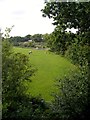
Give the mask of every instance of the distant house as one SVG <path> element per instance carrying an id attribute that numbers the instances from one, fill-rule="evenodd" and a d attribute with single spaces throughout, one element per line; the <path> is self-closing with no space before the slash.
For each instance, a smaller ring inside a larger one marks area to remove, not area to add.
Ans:
<path id="1" fill-rule="evenodd" d="M 28 42 L 32 42 L 32 40 L 28 40 Z"/>

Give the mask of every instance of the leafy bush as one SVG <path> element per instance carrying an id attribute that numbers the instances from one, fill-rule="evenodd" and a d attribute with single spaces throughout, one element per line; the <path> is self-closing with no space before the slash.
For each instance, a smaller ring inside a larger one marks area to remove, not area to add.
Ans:
<path id="1" fill-rule="evenodd" d="M 73 63 L 81 66 L 86 65 L 88 64 L 88 60 L 89 54 L 88 55 L 89 47 L 86 45 L 81 46 L 80 44 L 76 43 L 72 43 L 71 47 L 70 45 L 67 51 L 66 52 L 65 56 L 69 58 Z"/>
<path id="2" fill-rule="evenodd" d="M 59 92 L 56 96 L 55 94 L 55 100 L 53 102 L 51 109 L 52 112 L 51 113 L 52 120 L 59 120 L 57 119 L 64 120 L 83 120 L 87 119 L 87 118 L 89 114 L 89 104 L 90 106 L 89 89 L 90 89 L 89 86 L 90 84 L 88 80 L 88 70 L 89 69 L 85 68 L 81 71 L 77 72 L 72 75 L 74 76 L 71 76 L 67 77 L 67 76 L 63 79 L 59 80 L 57 86 L 58 84 Z"/>
<path id="3" fill-rule="evenodd" d="M 20 120 L 24 119 L 31 120 L 36 120 L 38 116 L 38 118 L 39 120 L 43 120 L 42 119 L 44 112 L 47 108 L 45 101 L 39 97 L 34 97 L 26 95 L 25 91 L 26 89 L 23 83 L 23 81 L 29 80 L 30 82 L 30 76 L 32 76 L 35 70 L 33 69 L 29 63 L 29 59 L 26 55 L 19 53 L 13 53 L 12 51 L 12 47 L 10 43 L 6 41 L 4 41 L 3 44 L 3 51 L 2 49 L 3 54 L 2 59 L 3 59 L 2 68 L 2 76 L 3 84 L 2 82 L 3 90 L 2 96 L 3 108 L 2 112 L 3 118 L 1 119 L 6 120 L 4 119 L 16 120 L 20 119 Z"/>

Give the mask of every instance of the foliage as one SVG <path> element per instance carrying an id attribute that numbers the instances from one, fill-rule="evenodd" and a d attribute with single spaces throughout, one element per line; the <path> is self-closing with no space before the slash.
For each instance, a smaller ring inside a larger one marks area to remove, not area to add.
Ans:
<path id="1" fill-rule="evenodd" d="M 31 39 L 31 35 L 29 34 L 25 36 L 24 39 L 26 41 L 30 40 Z"/>
<path id="2" fill-rule="evenodd" d="M 5 40 L 6 39 L 7 40 L 15 46 L 19 46 L 20 43 L 25 42 L 26 42 L 31 39 L 31 35 L 27 35 L 23 37 L 19 36 L 15 36 L 13 37 L 11 36 L 10 38 L 9 31 L 10 33 L 12 28 L 6 28 L 5 33 L 6 31 L 4 38 L 1 40 Z M 7 38 L 8 36 L 8 40 Z"/>
<path id="3" fill-rule="evenodd" d="M 8 110 L 8 107 L 12 106 L 15 107 L 15 104 L 18 102 L 15 102 L 17 98 L 19 98 L 24 94 L 22 81 L 27 79 L 28 80 L 32 74 L 34 72 L 31 69 L 31 68 L 28 63 L 28 57 L 22 54 L 18 53 L 16 54 L 12 53 L 12 47 L 8 41 L 4 41 L 3 43 L 3 47 L 2 52 L 3 52 L 2 57 L 2 76 L 3 84 L 2 82 L 3 86 L 3 109 L 4 107 L 3 112 L 4 115 L 4 112 Z"/>
<path id="4" fill-rule="evenodd" d="M 50 47 L 51 45 L 51 34 L 45 33 L 47 34 L 43 34 L 43 39 L 47 47 Z"/>
<path id="5" fill-rule="evenodd" d="M 20 45 L 19 44 L 19 42 L 23 42 L 24 40 L 24 38 L 19 36 L 14 36 L 16 37 L 10 37 L 9 42 L 16 46 Z"/>
<path id="6" fill-rule="evenodd" d="M 15 46 L 19 46 L 20 43 L 26 42 L 31 39 L 29 37 L 31 36 L 29 35 L 28 35 L 24 37 L 19 36 L 11 37 L 9 38 L 9 42 L 13 44 Z"/>
<path id="7" fill-rule="evenodd" d="M 19 45 L 21 47 L 35 47 L 35 42 L 34 41 L 30 42 L 29 41 L 27 42 L 20 42 Z"/>
<path id="8" fill-rule="evenodd" d="M 29 65 L 29 60 L 27 56 L 23 54 L 19 53 L 14 53 L 12 52 L 12 48 L 11 44 L 7 41 L 4 41 L 3 43 L 3 47 L 2 51 L 3 53 L 2 57 L 3 61 L 2 66 L 2 78 L 3 82 L 2 84 L 3 88 L 2 99 L 3 105 L 3 109 L 2 113 L 3 117 L 2 119 L 12 119 L 10 120 L 17 119 L 27 119 L 35 120 L 38 116 L 40 120 L 41 119 L 43 115 L 43 113 L 46 109 L 47 108 L 46 104 L 43 99 L 39 98 L 41 97 L 36 97 L 36 98 L 26 94 L 26 89 L 23 83 L 25 81 L 31 81 L 30 78 L 33 74 L 35 70 L 33 69 L 32 68 L 30 64 Z"/>
<path id="9" fill-rule="evenodd" d="M 89 80 L 90 78 L 89 70 L 90 70 L 90 57 L 89 57 L 90 46 L 89 35 L 90 34 L 90 2 L 83 3 L 83 2 L 66 2 L 65 4 L 64 2 L 48 2 L 42 11 L 44 17 L 48 16 L 49 18 L 53 18 L 54 21 L 53 24 L 56 25 L 56 29 L 59 28 L 58 31 L 56 32 L 55 38 L 52 40 L 52 43 L 54 42 L 55 43 L 54 46 L 56 50 L 60 51 L 61 48 L 65 48 L 67 51 L 66 51 L 63 49 L 62 51 L 65 52 L 66 54 L 76 65 L 79 64 L 79 69 L 81 70 L 80 71 L 73 74 L 73 73 L 71 73 L 71 76 L 68 77 L 66 76 L 64 79 L 59 79 L 58 87 L 60 91 L 59 91 L 59 93 L 55 95 L 55 100 L 53 101 L 52 107 L 51 107 L 50 117 L 52 120 L 58 120 L 58 119 L 61 119 L 61 120 L 85 120 L 85 119 L 88 119 L 88 116 L 90 120 L 90 117 L 89 117 L 90 111 L 89 108 L 90 108 L 90 80 Z M 65 41 L 62 38 L 65 37 L 65 32 L 67 28 L 75 28 L 78 29 L 78 32 L 76 33 L 76 35 L 72 36 L 72 39 L 71 39 L 71 36 L 69 36 L 69 39 L 68 38 L 65 38 Z M 65 46 L 66 45 L 66 42 L 68 42 L 69 43 L 67 47 Z M 70 41 L 67 41 L 71 39 L 71 44 Z M 58 47 L 58 44 L 60 43 L 59 47 Z M 61 43 L 62 43 L 63 47 L 61 46 Z M 61 40 L 63 41 L 60 43 Z M 61 40 L 60 40 L 60 37 L 61 37 Z"/>
<path id="10" fill-rule="evenodd" d="M 36 34 L 32 35 L 31 39 L 35 41 L 36 42 L 42 42 L 43 41 L 42 34 Z"/>
<path id="11" fill-rule="evenodd" d="M 81 71 L 77 72 L 76 72 L 70 76 L 68 78 L 66 75 L 64 79 L 59 79 L 57 84 L 59 89 L 59 93 L 56 95 L 55 96 L 55 100 L 53 102 L 52 107 L 51 111 L 52 110 L 51 116 L 53 120 L 59 120 L 57 119 L 66 120 L 84 120 L 88 118 L 89 114 L 89 106 L 90 104 L 89 99 L 90 101 L 89 93 L 89 89 L 90 89 L 88 85 L 90 85 L 89 81 L 88 80 L 88 68 L 86 68 L 84 67 Z"/>
<path id="12" fill-rule="evenodd" d="M 66 3 L 62 2 L 47 2 L 44 8 L 43 10 L 42 8 L 43 15 L 44 17 L 48 16 L 49 18 L 53 18 L 54 22 L 52 23 L 57 26 L 56 27 L 53 33 L 53 36 L 51 41 L 52 45 L 51 43 L 51 49 L 52 47 L 54 51 L 57 51 L 61 53 L 62 54 L 66 53 L 65 52 L 68 48 L 69 47 L 70 49 L 70 46 L 68 46 L 75 42 L 74 38 L 78 39 L 78 45 L 79 43 L 82 47 L 82 45 L 86 45 L 89 46 L 90 44 L 89 39 L 90 29 L 89 25 L 90 27 L 89 17 L 90 19 L 90 6 L 89 8 L 90 2 L 84 2 L 86 3 L 80 2 L 64 2 Z M 71 34 L 66 34 L 65 32 L 67 28 L 74 28 L 78 29 L 77 33 L 76 35 L 69 33 Z M 75 52 L 74 50 L 74 52 L 73 55 Z"/>
<path id="13" fill-rule="evenodd" d="M 53 18 L 54 22 L 53 24 L 61 27 L 62 28 L 62 32 L 63 31 L 68 28 L 78 28 L 79 30 L 78 32 L 80 33 L 89 31 L 90 29 L 89 25 L 90 26 L 89 18 L 90 14 L 89 13 L 90 9 L 89 5 L 90 7 L 90 2 L 84 2 L 86 3 L 80 2 L 64 2 L 66 3 L 62 2 L 47 2 L 45 7 L 44 8 L 43 10 L 42 8 L 43 16 L 47 17 L 46 16 L 50 17 L 48 18 Z M 87 23 L 86 21 L 87 19 Z"/>
<path id="14" fill-rule="evenodd" d="M 14 25 L 10 28 L 6 27 L 4 36 L 7 40 L 10 36 L 9 34 L 14 26 Z"/>
<path id="15" fill-rule="evenodd" d="M 60 27 L 56 27 L 54 31 L 53 33 L 52 31 L 50 42 L 49 40 L 51 50 L 59 54 L 64 55 L 69 46 L 71 45 L 74 40 L 72 39 L 76 36 L 72 33 L 63 32 L 62 34 Z"/>
<path id="16" fill-rule="evenodd" d="M 68 50 L 66 52 L 66 58 L 67 56 L 70 60 L 71 58 L 71 61 L 75 64 L 82 66 L 83 66 L 88 64 L 89 53 L 88 55 L 89 47 L 86 45 L 81 46 L 80 44 L 74 43 L 68 48 Z"/>
<path id="17" fill-rule="evenodd" d="M 29 95 L 26 94 L 26 88 L 23 82 L 26 81 L 27 81 L 31 82 L 30 78 L 33 74 L 35 71 L 35 69 L 32 69 L 31 65 L 30 65 L 28 56 L 27 56 L 24 54 L 18 53 L 14 53 L 12 47 L 12 46 L 6 38 L 3 42 L 2 53 L 2 78 L 3 82 L 2 83 L 3 88 L 2 93 L 3 111 L 2 112 L 3 120 L 8 119 L 14 120 L 21 119 L 19 120 L 26 119 L 36 120 L 38 116 L 38 119 L 42 120 L 44 112 L 48 108 L 44 100 L 39 97 L 33 97 Z M 9 30 L 8 33 L 9 35 Z"/>
<path id="18" fill-rule="evenodd" d="M 75 72 L 71 73 L 71 76 L 66 76 L 62 79 L 59 79 L 57 84 L 59 89 L 59 93 L 55 95 L 55 100 L 53 100 L 51 106 L 47 107 L 48 103 L 47 105 L 44 100 L 39 97 L 40 98 L 34 98 L 30 96 L 29 96 L 24 92 L 26 92 L 25 87 L 23 83 L 25 81 L 30 81 L 30 77 L 32 76 L 34 71 L 29 63 L 29 59 L 26 55 L 19 53 L 13 53 L 11 49 L 12 49 L 12 47 L 9 43 L 4 41 L 3 44 L 3 67 L 2 75 L 3 83 L 3 119 L 25 119 L 38 120 L 36 119 L 44 120 L 42 119 L 51 120 L 49 119 L 56 120 L 60 119 L 63 120 L 83 120 L 88 119 L 90 112 L 90 85 L 89 76 L 90 78 L 89 71 L 90 70 L 89 61 L 90 61 L 89 52 L 88 53 L 90 42 L 89 44 L 90 24 L 90 2 L 84 3 L 76 2 L 78 3 L 72 2 L 63 3 L 61 2 L 52 2 L 50 3 L 46 3 L 46 4 L 45 8 L 41 11 L 43 11 L 43 16 L 48 16 L 49 18 L 53 18 L 54 22 L 53 24 L 56 25 L 56 29 L 54 31 L 49 37 L 50 37 L 48 42 L 52 50 L 60 52 L 61 54 L 65 54 L 65 51 L 67 56 L 72 59 L 74 63 L 79 64 L 79 71 L 74 73 Z M 66 32 L 65 32 L 67 28 L 71 28 L 73 27 L 78 29 L 78 31 L 76 35 L 70 34 L 66 34 Z M 42 35 L 41 35 L 36 34 L 38 35 L 36 35 L 32 37 L 34 41 L 41 42 L 42 40 Z M 8 33 L 12 29 L 7 29 L 6 33 L 7 33 L 6 37 L 9 38 Z M 50 65 L 52 61 L 51 59 L 45 62 L 49 62 L 50 61 Z M 50 67 L 49 65 L 48 70 L 47 70 L 50 75 L 49 71 Z M 42 66 L 41 62 L 39 61 L 40 62 L 39 67 Z M 52 76 L 55 72 L 55 69 L 53 73 L 52 71 Z M 40 71 L 40 74 L 44 72 L 42 71 Z M 64 64 L 65 68 L 67 67 Z M 42 60 L 45 61 L 46 59 Z M 45 66 L 44 69 L 46 69 Z M 58 65 L 60 64 L 59 62 Z"/>
<path id="19" fill-rule="evenodd" d="M 43 39 L 42 35 L 43 36 L 42 34 L 38 34 L 30 35 L 29 34 L 23 37 L 19 36 L 10 37 L 9 35 L 8 41 L 14 45 L 14 46 L 18 46 L 31 47 L 35 47 L 34 43 L 39 43 L 44 42 Z M 32 40 L 32 43 L 29 42 L 29 40 Z M 3 40 L 5 39 L 4 37 Z M 25 43 L 25 44 L 24 45 L 24 43 Z"/>

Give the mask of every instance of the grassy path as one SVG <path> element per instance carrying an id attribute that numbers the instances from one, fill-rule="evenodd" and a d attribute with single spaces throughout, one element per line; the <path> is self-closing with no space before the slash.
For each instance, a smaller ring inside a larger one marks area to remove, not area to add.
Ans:
<path id="1" fill-rule="evenodd" d="M 68 75 L 71 70 L 71 69 L 75 69 L 75 66 L 70 63 L 69 61 L 62 57 L 58 55 L 56 55 L 53 53 L 51 53 L 45 50 L 38 50 L 32 49 L 31 51 L 33 52 L 29 55 L 29 54 L 30 49 L 26 48 L 14 48 L 15 52 L 20 52 L 25 54 L 30 56 L 28 57 L 30 57 L 30 63 L 37 69 L 38 69 L 35 74 L 36 75 L 32 77 L 32 82 L 30 83 L 26 83 L 28 86 L 28 91 L 26 92 L 30 92 L 30 93 L 35 96 L 41 94 L 44 99 L 48 101 L 52 99 L 54 98 L 50 95 L 51 93 L 56 91 L 55 82 L 57 78 L 61 78 L 65 75 Z"/>

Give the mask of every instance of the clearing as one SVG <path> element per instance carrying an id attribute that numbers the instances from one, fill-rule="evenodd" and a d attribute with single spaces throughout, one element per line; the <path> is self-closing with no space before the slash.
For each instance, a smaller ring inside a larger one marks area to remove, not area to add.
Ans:
<path id="1" fill-rule="evenodd" d="M 31 65 L 38 70 L 35 72 L 35 76 L 32 77 L 32 82 L 25 83 L 28 87 L 27 93 L 31 92 L 30 93 L 30 94 L 35 96 L 40 95 L 47 101 L 49 101 L 53 99 L 54 98 L 50 95 L 54 92 L 57 91 L 57 87 L 55 86 L 56 80 L 56 79 L 61 78 L 65 77 L 63 76 L 65 75 L 69 75 L 71 70 L 73 70 L 77 68 L 66 59 L 60 56 L 46 50 L 39 50 L 27 48 L 24 48 L 14 47 L 15 52 L 18 52 L 23 53 L 29 56 Z M 30 53 L 29 55 L 29 51 L 32 51 L 31 55 Z"/>

